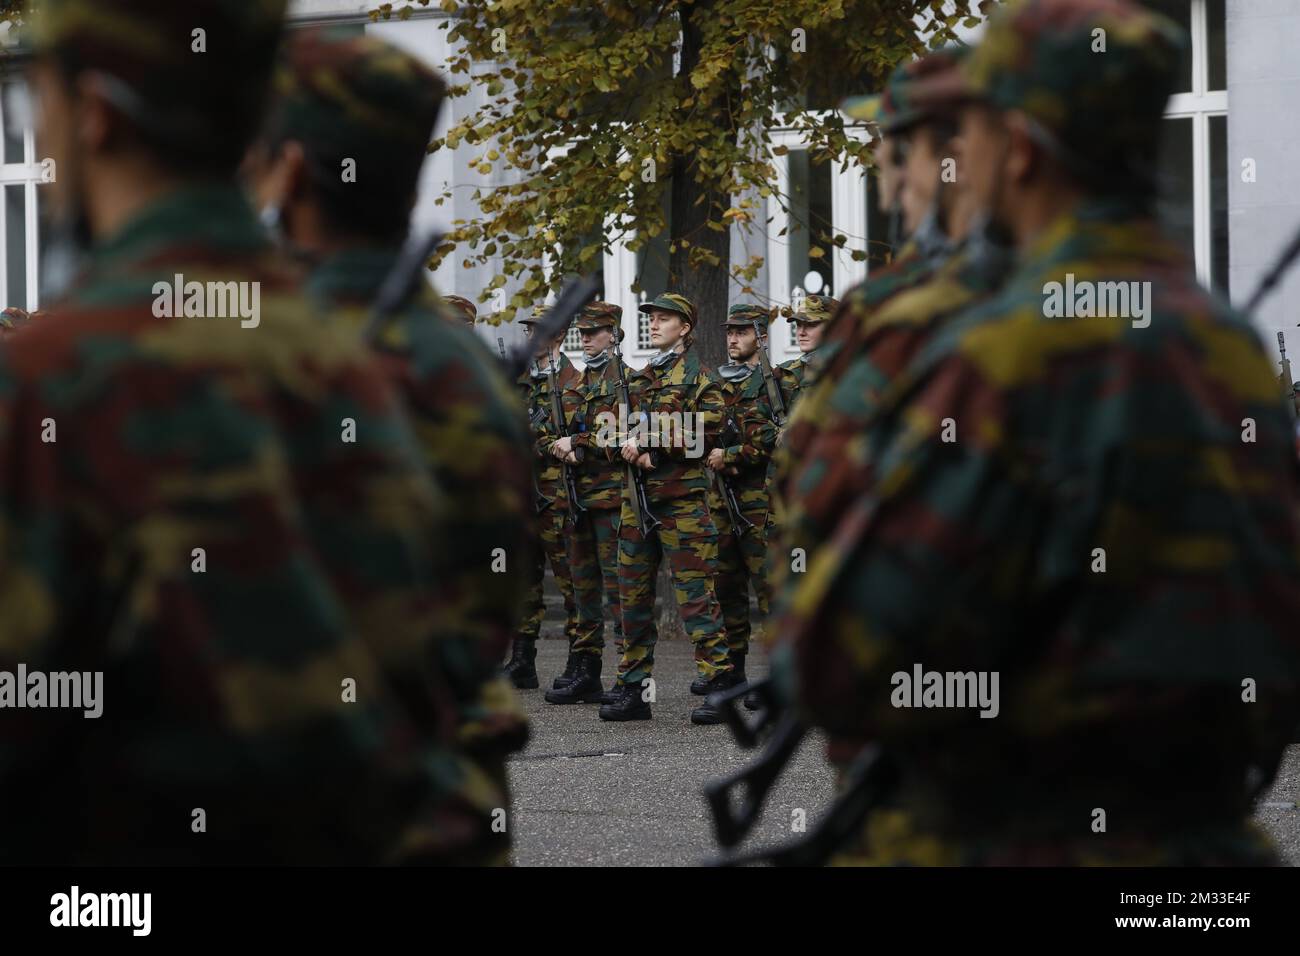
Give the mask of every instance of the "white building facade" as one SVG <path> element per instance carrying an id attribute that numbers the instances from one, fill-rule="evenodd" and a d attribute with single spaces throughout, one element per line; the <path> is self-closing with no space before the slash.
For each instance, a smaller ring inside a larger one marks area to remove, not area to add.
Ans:
<path id="1" fill-rule="evenodd" d="M 1291 164 L 1300 138 L 1300 0 L 1148 0 L 1182 24 L 1192 38 L 1191 52 L 1167 111 L 1162 158 L 1162 217 L 1190 252 L 1202 283 L 1243 303 L 1274 256 L 1300 224 L 1300 181 Z M 751 234 L 733 225 L 732 262 L 737 266 L 760 254 L 765 262 L 753 284 L 757 301 L 785 303 L 806 292 L 839 295 L 868 274 L 884 239 L 885 223 L 874 207 L 873 184 L 861 171 L 835 163 L 812 164 L 797 131 L 776 128 L 773 141 L 789 150 L 776 158 L 779 193 L 788 197 L 784 207 L 773 196 L 766 211 L 773 222 Z M 47 172 L 37 155 L 30 129 L 9 95 L 0 96 L 0 183 L 4 191 L 0 214 L 0 304 L 36 309 L 41 245 L 37 208 Z M 291 13 L 295 26 L 330 23 L 382 36 L 441 70 L 450 57 L 444 12 L 418 6 L 409 20 L 370 23 L 371 0 L 294 0 Z M 666 276 L 666 239 L 634 253 L 618 242 L 603 257 L 604 296 L 624 307 L 625 355 L 638 366 L 652 352 L 636 304 L 662 289 Z M 469 168 L 470 148 L 431 154 L 423 171 L 414 225 L 424 231 L 476 216 L 473 189 L 501 184 L 499 171 L 485 175 Z M 1285 331 L 1291 344 L 1300 349 L 1299 321 L 1287 306 L 1300 292 L 1300 267 L 1255 317 L 1271 348 L 1275 330 Z M 500 262 L 464 267 L 454 254 L 445 260 L 432 278 L 440 290 L 475 298 L 499 270 Z M 474 89 L 445 108 L 437 136 L 458 118 L 485 106 L 486 94 Z M 795 356 L 792 330 L 783 319 L 772 328 L 773 361 Z M 819 259 L 807 255 L 819 234 L 848 235 L 846 245 Z M 481 329 L 485 337 L 516 340 L 517 328 Z M 868 251 L 868 261 L 854 262 L 850 251 Z M 0 77 L 6 92 L 21 80 Z M 636 295 L 630 288 L 637 280 L 646 291 Z M 434 204 L 450 188 L 450 202 Z M 733 300 L 745 298 L 733 282 Z"/>

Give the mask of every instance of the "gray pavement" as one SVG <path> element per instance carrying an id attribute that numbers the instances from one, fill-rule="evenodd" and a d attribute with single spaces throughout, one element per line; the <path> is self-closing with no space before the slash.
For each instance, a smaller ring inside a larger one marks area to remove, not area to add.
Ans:
<path id="1" fill-rule="evenodd" d="M 553 677 L 563 670 L 566 646 L 562 640 L 538 641 L 539 690 L 518 692 L 530 716 L 532 736 L 528 749 L 510 762 L 510 776 L 514 798 L 515 862 L 519 865 L 692 865 L 716 852 L 711 820 L 701 792 L 702 782 L 746 765 L 754 753 L 738 749 L 725 726 L 690 725 L 688 712 L 702 700 L 687 691 L 695 672 L 691 645 L 685 640 L 660 640 L 656 655 L 656 701 L 651 721 L 612 723 L 598 720 L 597 705 L 548 706 L 541 697 Z M 747 847 L 789 839 L 795 810 L 804 810 L 809 827 L 834 794 L 832 772 L 823 757 L 823 742 L 808 739 L 770 797 L 763 821 Z M 748 670 L 752 678 L 766 674 L 766 662 L 760 658 Z M 613 651 L 606 648 L 606 686 L 613 667 Z"/>
<path id="2" fill-rule="evenodd" d="M 691 644 L 684 640 L 660 640 L 656 654 L 657 700 L 652 721 L 617 724 L 598 720 L 597 705 L 546 705 L 541 695 L 564 666 L 566 646 L 561 639 L 539 640 L 537 665 L 543 688 L 519 693 L 531 719 L 532 737 L 529 747 L 510 762 L 516 864 L 527 866 L 693 865 L 716 853 L 711 821 L 700 789 L 704 781 L 730 772 L 748 763 L 754 754 L 737 748 L 725 726 L 699 727 L 689 724 L 689 711 L 700 701 L 686 690 L 694 675 Z M 810 827 L 833 796 L 833 779 L 821 739 L 808 739 L 769 799 L 762 823 L 746 847 L 774 843 L 790 838 L 797 809 L 804 811 Z M 1256 819 L 1270 834 L 1291 866 L 1300 864 L 1300 746 L 1292 746 L 1272 788 L 1261 799 Z M 748 671 L 753 678 L 766 674 L 766 662 L 758 652 Z M 613 668 L 613 651 L 605 650 L 606 685 Z"/>

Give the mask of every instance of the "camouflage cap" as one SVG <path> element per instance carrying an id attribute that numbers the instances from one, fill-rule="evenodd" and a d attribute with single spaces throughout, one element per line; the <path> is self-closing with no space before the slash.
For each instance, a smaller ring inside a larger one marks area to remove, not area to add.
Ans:
<path id="1" fill-rule="evenodd" d="M 477 309 L 473 302 L 458 295 L 444 295 L 443 300 L 449 305 L 456 316 L 471 326 L 476 323 Z"/>
<path id="2" fill-rule="evenodd" d="M 694 327 L 697 321 L 697 309 L 689 300 L 679 294 L 666 292 L 659 295 L 651 301 L 639 304 L 638 310 L 643 313 L 648 313 L 658 310 L 674 312 L 681 315 Z"/>
<path id="3" fill-rule="evenodd" d="M 730 306 L 723 323 L 724 327 L 750 327 L 756 322 L 764 328 L 768 326 L 771 316 L 770 311 L 758 305 L 737 303 Z"/>
<path id="4" fill-rule="evenodd" d="M 970 54 L 970 48 L 964 45 L 953 44 L 897 67 L 891 75 L 883 94 L 850 98 L 840 107 L 841 111 L 852 118 L 876 123 L 884 134 L 895 134 L 932 118 L 938 112 L 950 106 L 941 100 L 919 98 L 916 94 L 921 82 L 930 77 L 953 69 Z"/>
<path id="5" fill-rule="evenodd" d="M 1165 109 L 1188 38 L 1173 21 L 1130 0 L 1012 0 L 991 18 L 982 41 L 960 68 L 929 77 L 920 95 L 926 102 L 979 100 L 998 110 L 1021 110 L 1030 118 L 1063 164 L 1084 175 L 1092 184 L 1147 190 L 1153 189 Z"/>
<path id="6" fill-rule="evenodd" d="M 69 73 L 100 73 L 103 93 L 150 142 L 173 153 L 201 158 L 208 166 L 235 168 L 260 123 L 276 49 L 283 29 L 286 0 L 45 0 L 36 9 L 31 27 L 35 55 L 52 57 Z"/>
<path id="7" fill-rule="evenodd" d="M 601 301 L 593 301 L 583 308 L 575 322 L 575 327 L 581 330 L 596 330 L 602 328 L 608 328 L 619 329 L 621 325 L 622 311 L 621 307 L 615 304 Z"/>
<path id="8" fill-rule="evenodd" d="M 544 316 L 547 310 L 547 306 L 543 304 L 541 305 L 535 305 L 529 314 L 522 317 L 517 320 L 520 325 L 534 325 Z"/>
<path id="9" fill-rule="evenodd" d="M 803 303 L 803 307 L 794 313 L 793 320 L 798 323 L 818 324 L 828 322 L 832 318 L 839 306 L 839 301 L 829 296 L 813 295 L 805 295 Z"/>
<path id="10" fill-rule="evenodd" d="M 305 146 L 316 185 L 360 193 L 370 201 L 387 199 L 405 205 L 414 192 L 447 88 L 439 76 L 413 55 L 373 36 L 359 35 L 338 27 L 319 27 L 295 33 L 287 42 L 274 74 L 276 101 L 270 127 L 272 138 L 297 140 Z M 346 160 L 355 161 L 356 177 L 345 183 L 339 169 Z"/>

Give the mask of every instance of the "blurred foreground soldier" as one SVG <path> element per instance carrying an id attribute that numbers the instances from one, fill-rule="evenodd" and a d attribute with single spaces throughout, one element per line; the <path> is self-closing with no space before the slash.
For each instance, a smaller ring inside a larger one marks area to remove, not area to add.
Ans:
<path id="1" fill-rule="evenodd" d="M 454 321 L 421 276 L 416 293 L 371 337 L 405 405 L 426 464 L 449 502 L 449 518 L 439 538 L 436 577 L 450 601 L 438 622 L 448 660 L 442 661 L 462 713 L 461 744 L 497 782 L 488 809 L 506 805 L 505 757 L 526 743 L 526 722 L 511 691 L 497 673 L 523 608 L 531 543 L 528 437 L 522 414 L 496 360 L 473 331 Z M 305 289 L 314 308 L 333 316 L 360 339 L 367 330 L 372 306 L 406 239 L 420 169 L 444 93 L 441 80 L 414 57 L 379 39 L 314 28 L 288 39 L 274 79 L 277 95 L 263 136 L 250 152 L 245 172 L 283 243 L 311 266 Z M 356 177 L 339 177 L 348 160 L 357 163 Z"/>
<path id="2" fill-rule="evenodd" d="M 769 311 L 757 305 L 737 304 L 730 307 L 725 322 L 729 362 L 716 369 L 724 404 L 719 446 L 710 450 L 705 463 L 712 473 L 708 504 L 718 532 L 718 558 L 714 585 L 723 614 L 734 685 L 746 682 L 745 664 L 750 644 L 750 590 L 752 586 L 760 618 L 765 620 L 769 610 L 766 566 L 769 501 L 767 482 L 770 459 L 777 437 L 776 416 L 769 400 L 760 368 L 759 350 L 768 348 Z M 713 689 L 706 678 L 698 678 L 691 686 L 692 693 L 708 693 Z"/>
<path id="3" fill-rule="evenodd" d="M 812 721 L 834 733 L 873 738 L 902 771 L 890 808 L 871 814 L 861 845 L 842 861 L 890 864 L 1254 864 L 1274 860 L 1266 841 L 1248 822 L 1253 797 L 1272 776 L 1297 717 L 1300 532 L 1288 426 L 1268 360 L 1249 324 L 1199 287 L 1184 254 L 1155 224 L 1153 161 L 1184 38 L 1172 23 L 1123 0 L 1036 0 L 1003 8 L 966 64 L 935 79 L 937 92 L 960 104 L 965 176 L 991 222 L 1009 231 L 1022 258 L 1000 293 L 940 326 L 856 442 L 876 468 L 872 494 L 853 496 L 806 572 L 825 583 L 820 601 L 783 591 L 790 640 L 773 657 L 778 683 Z M 830 461 L 819 494 L 839 477 Z"/>
<path id="4" fill-rule="evenodd" d="M 625 642 L 613 699 L 600 708 L 600 719 L 618 721 L 651 719 L 652 685 L 642 686 L 652 677 L 657 630 L 654 614 L 655 586 L 661 560 L 669 561 L 674 594 L 685 630 L 694 644 L 697 675 L 710 685 L 705 693 L 731 687 L 733 666 L 728 654 L 724 624 L 714 587 L 717 553 L 717 531 L 708 506 L 705 455 L 719 443 L 722 401 L 718 385 L 702 366 L 691 335 L 698 320 L 695 305 L 676 293 L 664 293 L 639 308 L 649 315 L 650 340 L 660 351 L 630 379 L 629 431 L 619 453 L 623 461 L 640 469 L 651 510 L 661 524 L 651 533 L 632 515 L 633 501 L 625 492 L 620 523 L 619 583 Z M 718 723 L 721 718 L 713 708 L 701 706 L 690 715 L 694 723 Z"/>
<path id="5" fill-rule="evenodd" d="M 449 308 L 449 317 L 453 317 L 472 327 L 476 324 L 477 308 L 472 301 L 458 295 L 444 295 L 443 300 Z"/>
<path id="6" fill-rule="evenodd" d="M 0 770 L 0 855 L 5 863 L 361 863 L 463 860 L 498 840 L 478 797 L 491 790 L 481 771 L 456 756 L 457 715 L 433 658 L 439 603 L 430 571 L 440 506 L 394 396 L 351 328 L 322 322 L 299 296 L 235 182 L 235 170 L 259 120 L 285 4 L 267 0 L 46 0 L 41 6 L 33 72 L 41 150 L 59 165 L 48 199 L 89 253 L 73 293 L 0 349 Z M 195 24 L 202 24 L 205 53 L 193 53 Z"/>
<path id="7" fill-rule="evenodd" d="M 577 487 L 584 512 L 568 529 L 566 537 L 578 619 L 578 633 L 571 647 L 565 671 L 545 695 L 547 703 L 560 704 L 603 702 L 605 695 L 601 683 L 604 624 L 601 597 L 612 615 L 617 658 L 623 654 L 623 635 L 618 586 L 618 541 L 624 469 L 616 442 L 602 443 L 602 426 L 618 417 L 618 382 L 629 379 L 634 371 L 624 363 L 617 347 L 621 334 L 622 308 L 610 302 L 591 302 L 573 323 L 580 333 L 585 368 L 563 391 L 563 406 L 571 427 L 569 436 L 551 435 L 550 453 L 555 459 L 571 462 L 576 469 Z"/>
<path id="8" fill-rule="evenodd" d="M 565 636 L 571 651 L 579 636 L 579 622 L 566 541 L 571 503 L 568 499 L 562 463 L 550 454 L 550 444 L 555 440 L 546 427 L 552 413 L 551 392 L 553 378 L 561 392 L 580 381 L 580 374 L 560 348 L 567 329 L 551 340 L 535 342 L 536 357 L 517 384 L 524 395 L 532 436 L 533 508 L 541 545 L 530 566 L 523 614 L 513 640 L 510 658 L 504 668 L 505 677 L 518 689 L 537 689 L 540 683 L 535 667 L 536 645 L 545 615 L 544 588 L 545 566 L 549 563 L 556 586 L 562 597 L 565 616 Z M 518 320 L 531 339 L 536 324 L 545 313 L 545 307 L 537 306 L 532 314 Z"/>

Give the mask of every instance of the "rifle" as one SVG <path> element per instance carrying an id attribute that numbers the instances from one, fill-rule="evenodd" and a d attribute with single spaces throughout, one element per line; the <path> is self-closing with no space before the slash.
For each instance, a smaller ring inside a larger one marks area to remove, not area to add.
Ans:
<path id="1" fill-rule="evenodd" d="M 601 286 L 594 276 L 589 275 L 571 280 L 565 285 L 556 301 L 535 324 L 532 339 L 516 345 L 509 355 L 503 355 L 507 375 L 510 381 L 518 379 L 532 362 L 534 350 L 533 342 L 551 342 L 561 331 L 567 327 L 582 308 L 595 297 Z"/>
<path id="2" fill-rule="evenodd" d="M 641 530 L 644 537 L 649 537 L 661 524 L 660 520 L 656 518 L 649 508 L 649 502 L 640 468 L 635 463 L 627 462 L 625 472 L 625 491 L 631 503 L 636 527 Z M 619 402 L 629 417 L 631 413 L 630 389 L 627 382 L 620 348 L 616 337 L 614 345 L 614 360 L 617 372 L 617 389 Z M 620 449 L 628 437 L 624 434 L 620 437 L 619 445 Z"/>
<path id="3" fill-rule="evenodd" d="M 713 472 L 731 519 L 732 531 L 738 541 L 742 539 L 745 531 L 753 530 L 755 525 L 743 515 L 733 486 L 723 470 Z M 735 432 L 739 438 L 739 430 L 731 416 L 727 415 L 725 419 L 722 435 L 725 440 L 729 433 Z"/>
<path id="4" fill-rule="evenodd" d="M 1282 331 L 1277 331 L 1277 339 L 1279 348 L 1281 373 L 1279 377 L 1284 396 L 1290 400 L 1289 406 L 1294 415 L 1297 411 L 1295 400 L 1295 388 L 1292 371 L 1287 356 L 1284 335 Z"/>
<path id="5" fill-rule="evenodd" d="M 554 358 L 548 358 L 548 380 L 550 391 L 551 415 L 552 423 L 558 435 L 562 437 L 570 437 L 563 412 Z M 585 514 L 588 509 L 581 504 L 577 490 L 573 467 L 566 461 L 561 460 L 562 475 L 569 507 L 565 521 L 576 528 L 579 518 L 579 513 Z M 583 448 L 575 448 L 572 452 L 580 463 L 583 456 Z"/>
<path id="6" fill-rule="evenodd" d="M 759 760 L 730 776 L 706 785 L 705 796 L 714 818 L 715 832 L 720 845 L 729 849 L 743 840 L 759 819 L 765 799 L 805 736 L 808 728 L 794 715 L 782 713 L 770 679 L 751 685 L 743 685 L 706 698 L 711 705 L 718 707 L 740 746 L 748 750 L 757 744 L 762 729 L 776 725 Z M 714 858 L 707 865 L 731 867 L 764 862 L 779 866 L 822 866 L 838 847 L 845 845 L 860 831 L 870 811 L 896 787 L 899 775 L 897 765 L 873 744 L 856 755 L 845 776 L 845 786 L 822 820 L 807 836 L 774 847 Z M 764 704 L 757 721 L 751 725 L 736 707 L 748 693 L 756 693 Z"/>
<path id="7" fill-rule="evenodd" d="M 421 268 L 425 266 L 442 237 L 441 233 L 434 231 L 424 235 L 411 238 L 404 245 L 390 270 L 379 287 L 369 318 L 362 334 L 363 341 L 372 348 L 377 347 L 381 334 L 387 325 L 415 292 Z"/>
<path id="8" fill-rule="evenodd" d="M 757 352 L 766 392 L 773 411 L 776 425 L 778 429 L 784 428 L 788 416 L 788 412 L 778 384 L 775 380 L 767 348 L 760 340 L 767 335 L 765 331 L 760 330 L 758 320 L 754 319 L 752 324 L 756 335 Z"/>

